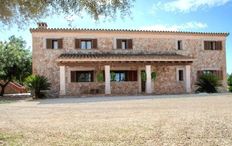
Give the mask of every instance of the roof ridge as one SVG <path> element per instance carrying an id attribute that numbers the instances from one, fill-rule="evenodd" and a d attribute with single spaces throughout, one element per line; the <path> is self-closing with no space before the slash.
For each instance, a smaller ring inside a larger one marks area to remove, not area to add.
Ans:
<path id="1" fill-rule="evenodd" d="M 32 32 L 43 31 L 111 31 L 128 32 L 148 32 L 153 33 L 151 32 L 156 33 L 175 33 L 192 34 L 200 34 L 217 35 L 225 35 L 227 36 L 231 33 L 227 32 L 205 32 L 189 31 L 180 31 L 164 30 L 154 30 L 138 29 L 115 29 L 99 28 L 30 28 L 31 33 Z"/>

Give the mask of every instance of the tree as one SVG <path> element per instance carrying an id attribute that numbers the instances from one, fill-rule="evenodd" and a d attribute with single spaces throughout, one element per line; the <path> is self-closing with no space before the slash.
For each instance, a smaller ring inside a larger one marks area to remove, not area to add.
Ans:
<path id="1" fill-rule="evenodd" d="M 217 88 L 222 85 L 219 82 L 219 80 L 214 74 L 210 73 L 206 73 L 208 74 L 202 74 L 204 75 L 200 76 L 196 83 L 197 88 L 196 91 L 197 92 L 215 93 L 219 92 L 217 90 Z"/>
<path id="2" fill-rule="evenodd" d="M 11 36 L 8 42 L 0 42 L 0 85 L 1 89 L 0 96 L 3 96 L 5 89 L 9 82 L 13 80 L 16 80 L 22 83 L 23 79 L 30 74 L 31 74 L 31 54 L 29 49 L 25 49 L 25 42 L 22 38 L 18 38 L 14 36 Z"/>
<path id="3" fill-rule="evenodd" d="M 232 74 L 230 74 L 229 76 L 228 74 L 227 83 L 228 81 L 229 91 L 232 92 Z"/>
<path id="4" fill-rule="evenodd" d="M 18 24 L 18 26 L 33 21 L 38 21 L 39 19 L 49 15 L 51 15 L 55 13 L 62 13 L 66 15 L 74 14 L 76 15 L 80 15 L 80 13 L 84 11 L 97 21 L 99 18 L 99 16 L 110 17 L 115 17 L 116 13 L 118 12 L 120 13 L 122 17 L 126 15 L 130 14 L 130 9 L 134 0 L 0 0 L 0 21 L 3 25 Z"/>

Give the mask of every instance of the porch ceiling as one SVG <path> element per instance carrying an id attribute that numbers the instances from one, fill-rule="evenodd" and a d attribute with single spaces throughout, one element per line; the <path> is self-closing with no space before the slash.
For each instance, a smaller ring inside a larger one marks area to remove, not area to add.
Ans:
<path id="1" fill-rule="evenodd" d="M 65 53 L 60 55 L 56 61 L 61 63 L 68 62 L 180 62 L 185 63 L 183 62 L 192 63 L 194 59 L 194 58 L 182 55 L 176 54 L 170 54 L 150 53 L 135 53 L 131 54 L 113 53 L 91 53 L 93 54 L 87 53 L 82 53 L 78 52 L 80 53 Z"/>

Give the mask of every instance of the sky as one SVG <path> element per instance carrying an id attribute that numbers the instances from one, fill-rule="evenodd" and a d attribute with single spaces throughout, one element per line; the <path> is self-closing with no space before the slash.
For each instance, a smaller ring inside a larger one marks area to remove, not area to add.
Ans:
<path id="1" fill-rule="evenodd" d="M 83 12 L 81 16 L 77 15 L 65 16 L 61 14 L 60 15 L 54 14 L 40 20 L 47 23 L 48 27 L 52 27 L 54 28 L 59 27 L 96 28 L 102 28 L 125 29 L 137 29 L 160 30 L 190 31 L 205 32 L 232 32 L 232 0 L 145 0 L 137 0 L 133 3 L 133 7 L 131 9 L 131 15 L 123 18 L 119 17 L 112 19 L 106 19 L 101 16 L 99 21 L 95 21 L 88 15 Z M 31 35 L 28 28 L 33 28 L 37 27 L 37 23 L 32 23 L 26 27 L 19 30 L 17 26 L 13 26 L 8 29 L 0 29 L 0 40 L 7 40 L 11 35 L 20 36 L 27 42 L 27 46 L 31 49 Z M 232 33 L 227 39 L 226 54 L 227 52 L 227 72 L 232 74 Z"/>

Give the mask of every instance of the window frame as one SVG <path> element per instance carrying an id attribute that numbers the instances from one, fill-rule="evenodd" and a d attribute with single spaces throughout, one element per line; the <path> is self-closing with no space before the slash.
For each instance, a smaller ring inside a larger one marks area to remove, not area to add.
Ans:
<path id="1" fill-rule="evenodd" d="M 77 70 L 71 70 L 70 73 L 70 82 L 73 83 L 89 83 L 94 82 L 94 71 L 92 70 L 87 71 Z M 90 74 L 90 80 L 83 81 L 79 80 L 79 78 L 81 74 Z M 75 72 L 75 77 L 74 82 L 72 79 L 72 72 Z"/>
<path id="2" fill-rule="evenodd" d="M 64 47 L 63 48 L 63 43 L 64 39 L 62 38 L 57 37 L 53 37 L 51 38 L 44 38 L 44 41 L 43 46 L 45 49 L 56 50 L 63 49 Z M 56 42 L 57 42 L 57 48 L 55 48 L 53 43 Z"/>
<path id="3" fill-rule="evenodd" d="M 58 39 L 53 39 L 51 40 L 52 42 L 52 48 L 50 49 L 59 49 L 59 44 Z M 55 44 L 54 46 L 55 41 L 57 44 L 57 48 L 55 48 Z"/>
<path id="4" fill-rule="evenodd" d="M 184 50 L 183 45 L 183 40 L 177 40 L 176 44 L 177 42 L 177 50 L 179 51 Z"/>
<path id="5" fill-rule="evenodd" d="M 132 50 L 133 48 L 133 39 L 127 38 L 116 38 L 115 44 L 116 44 L 115 48 L 116 46 L 116 49 L 121 50 Z M 125 45 L 125 49 L 123 46 L 123 42 Z"/>
<path id="6" fill-rule="evenodd" d="M 206 51 L 219 51 L 223 50 L 223 40 L 204 40 L 203 43 L 203 50 Z M 208 47 L 210 48 L 205 48 Z"/>
<path id="7" fill-rule="evenodd" d="M 93 40 L 91 39 L 81 39 L 80 42 L 80 49 L 83 50 L 88 50 L 93 49 Z M 82 46 L 82 42 L 84 42 L 85 47 L 83 49 Z M 88 48 L 88 43 L 90 42 L 91 43 L 90 46 L 90 48 Z"/>
<path id="8" fill-rule="evenodd" d="M 137 82 L 138 80 L 138 72 L 135 70 L 114 70 L 116 71 L 112 70 L 110 73 L 110 74 L 112 73 L 119 74 L 119 78 L 120 78 L 119 80 L 113 79 L 111 79 L 111 82 Z M 123 76 L 121 75 L 124 74 L 124 80 L 121 80 Z M 116 77 L 118 75 L 115 75 L 115 79 Z"/>
<path id="9" fill-rule="evenodd" d="M 184 82 L 185 80 L 185 69 L 183 68 L 177 68 L 176 73 L 176 78 L 177 82 Z M 180 80 L 180 71 L 182 71 L 182 76 L 183 74 L 182 80 Z"/>

